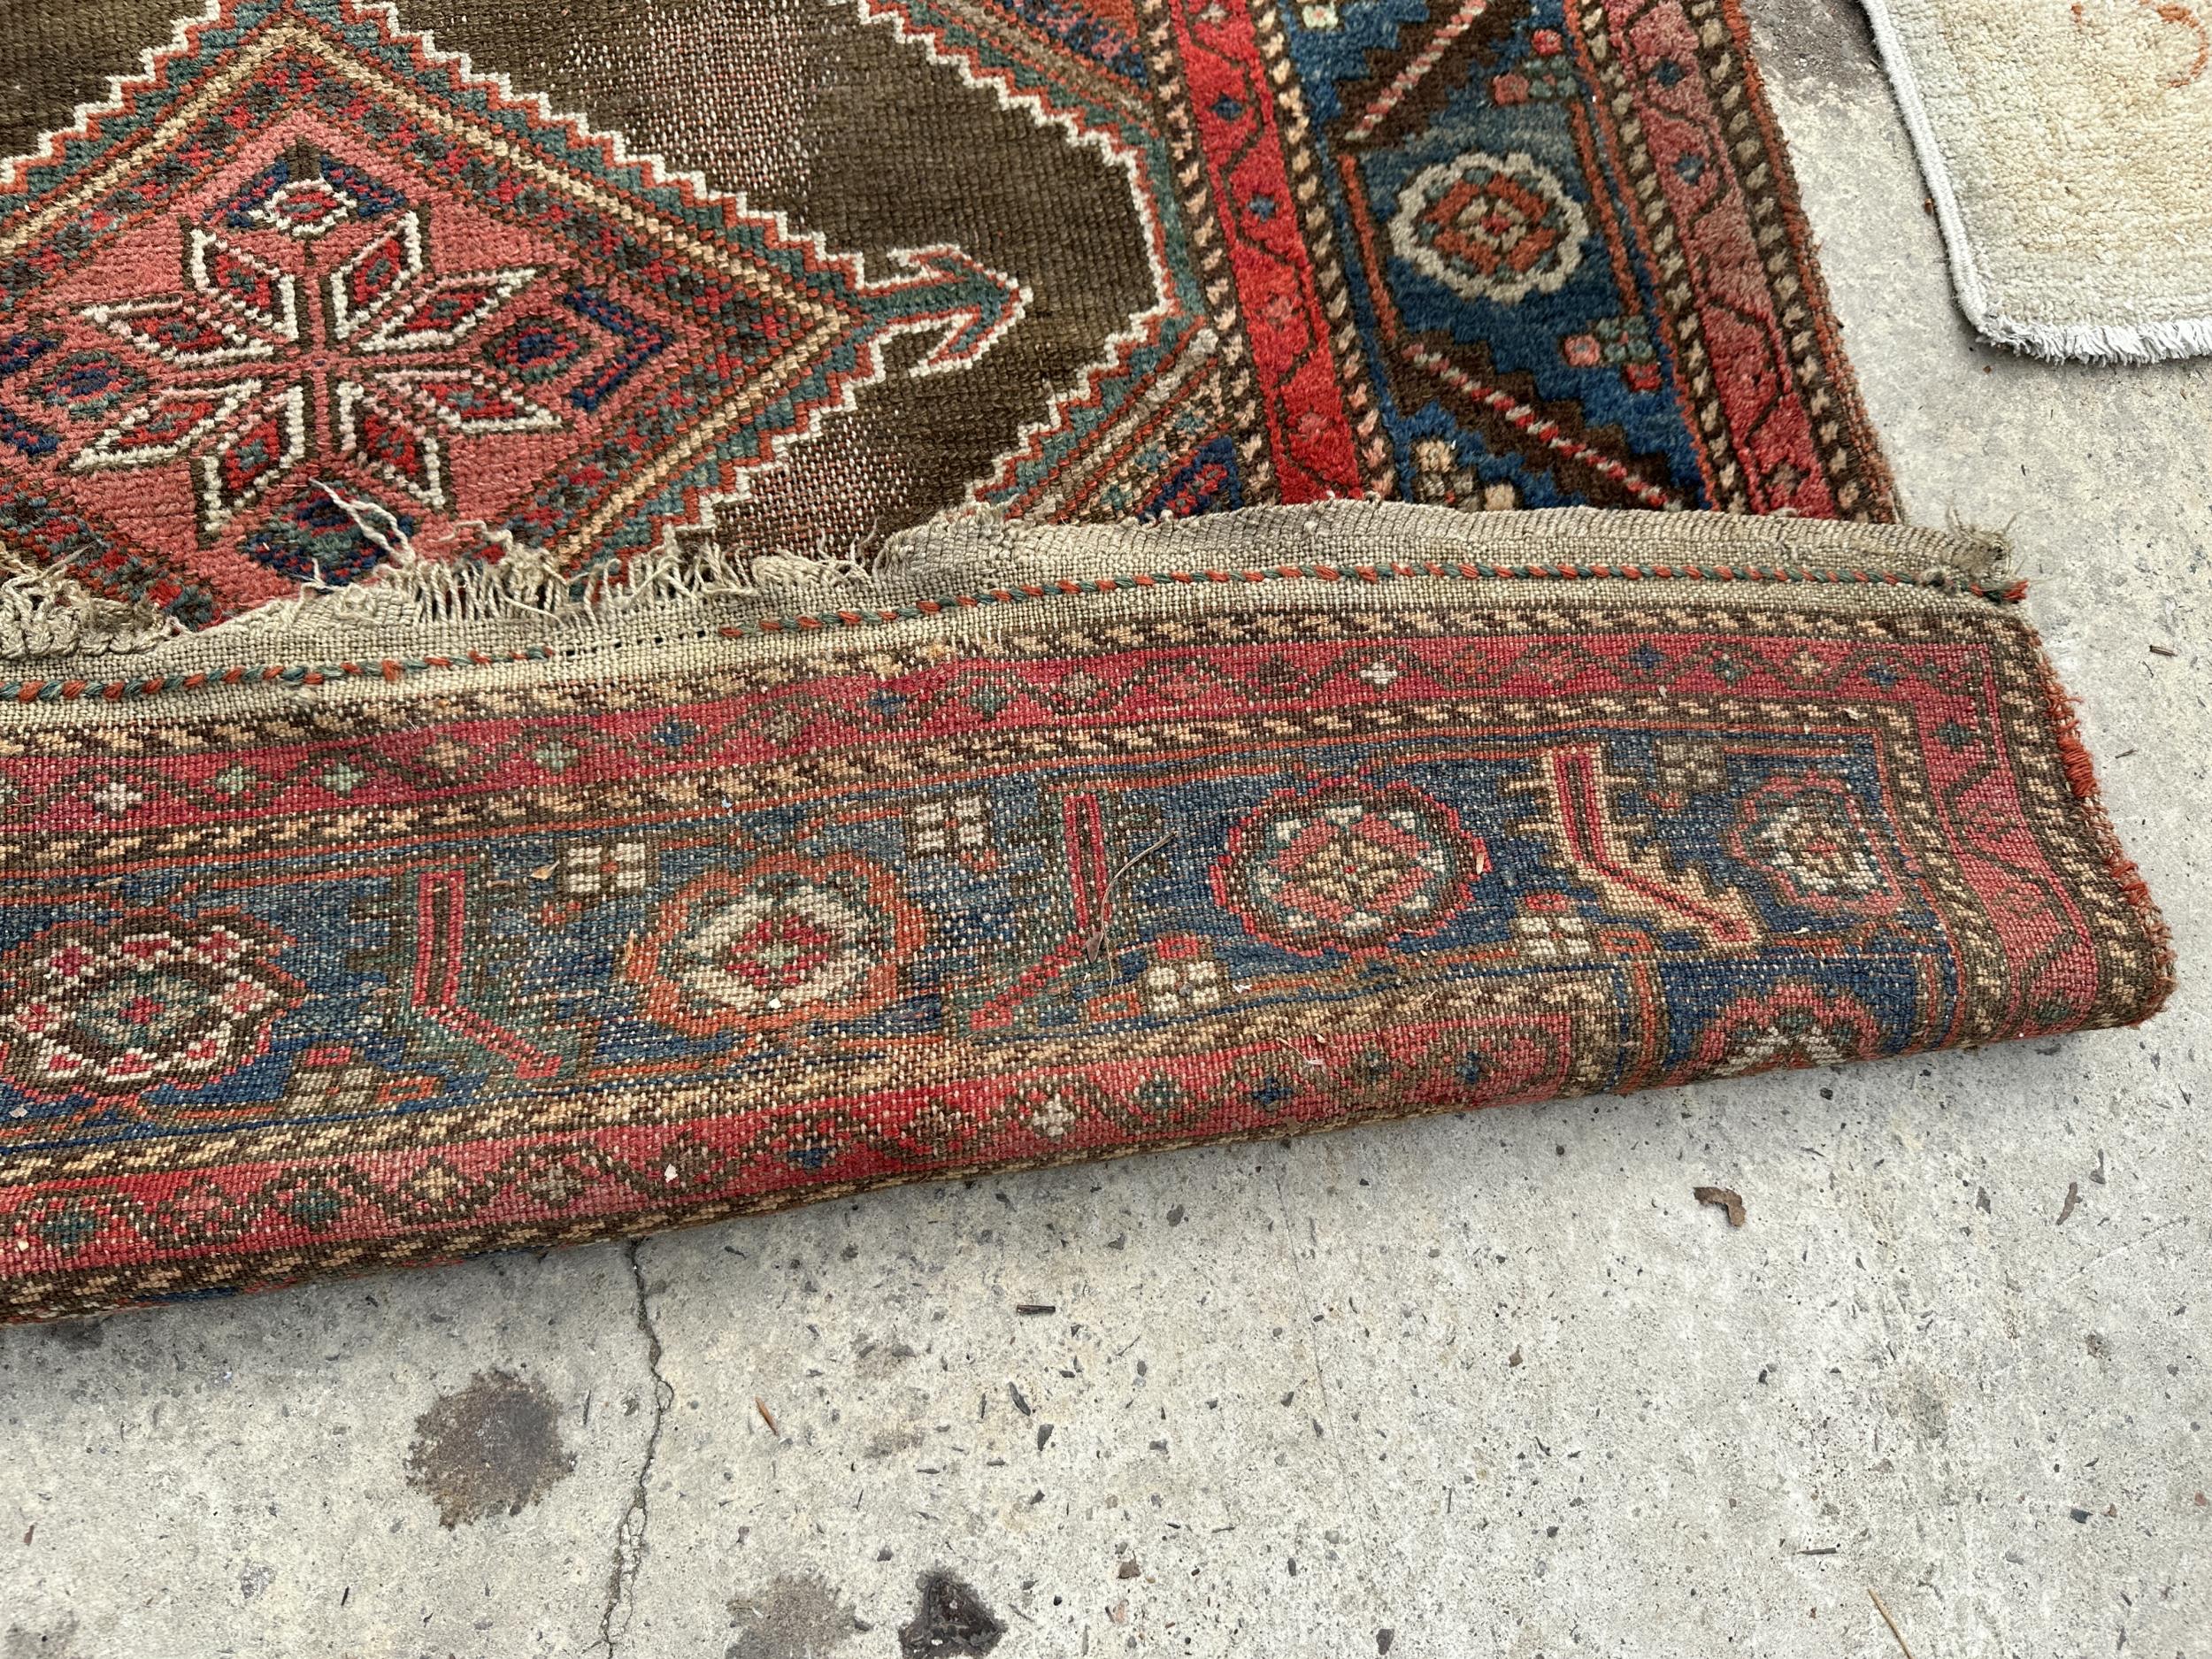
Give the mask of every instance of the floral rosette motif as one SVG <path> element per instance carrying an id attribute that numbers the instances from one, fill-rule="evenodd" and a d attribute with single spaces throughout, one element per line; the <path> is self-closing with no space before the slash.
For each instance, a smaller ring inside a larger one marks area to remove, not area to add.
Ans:
<path id="1" fill-rule="evenodd" d="M 1277 793 L 1230 831 L 1226 852 L 1211 872 L 1216 897 L 1255 937 L 1298 955 L 1372 949 L 1440 930 L 1466 904 L 1473 884 L 1491 869 L 1483 841 L 1464 832 L 1453 809 L 1407 785 L 1351 781 Z"/>
<path id="2" fill-rule="evenodd" d="M 248 917 L 225 910 L 190 918 L 146 910 L 108 922 L 69 922 L 46 930 L 0 958 L 0 1071 L 30 1093 L 53 1098 L 83 1091 L 104 1096 L 132 1096 L 160 1085 L 195 1089 L 234 1071 L 265 1051 L 277 1019 L 301 1003 L 304 987 L 274 963 L 290 941 Z"/>
<path id="3" fill-rule="evenodd" d="M 643 991 L 642 1010 L 650 1019 L 672 1030 L 702 1036 L 738 1029 L 767 1029 L 859 1016 L 885 1005 L 898 993 L 902 968 L 923 942 L 923 916 L 899 895 L 895 879 L 879 866 L 848 854 L 812 859 L 779 854 L 735 872 L 714 872 L 694 879 L 659 906 L 651 926 L 626 950 L 624 972 Z"/>

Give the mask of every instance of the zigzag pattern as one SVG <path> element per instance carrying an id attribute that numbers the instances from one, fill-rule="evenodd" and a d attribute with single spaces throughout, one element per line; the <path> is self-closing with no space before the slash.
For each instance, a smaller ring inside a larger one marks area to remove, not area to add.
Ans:
<path id="1" fill-rule="evenodd" d="M 1108 415 L 1130 391 L 1128 380 L 1155 371 L 1148 359 L 1181 351 L 1192 320 L 1172 243 L 1176 228 L 1162 220 L 1163 200 L 1153 181 L 1165 157 L 1128 110 L 1115 116 L 1059 93 L 1048 78 L 995 55 L 987 41 L 929 10 L 928 0 L 853 0 L 859 16 L 955 72 L 965 84 L 989 93 L 1002 107 L 1065 134 L 1070 142 L 1093 150 L 1127 179 L 1131 198 L 1143 227 L 1156 297 L 1107 341 L 1106 356 L 1086 370 L 1079 383 L 1052 395 L 1045 412 L 1024 429 L 987 476 L 971 484 L 966 497 L 974 503 L 1050 510 L 1049 480 L 1037 475 L 1079 467 L 1082 447 L 1069 448 L 1086 415 Z"/>

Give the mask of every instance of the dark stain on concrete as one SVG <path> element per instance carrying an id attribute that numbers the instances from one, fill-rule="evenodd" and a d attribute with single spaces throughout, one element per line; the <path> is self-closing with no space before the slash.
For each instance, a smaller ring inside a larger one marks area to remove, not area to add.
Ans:
<path id="1" fill-rule="evenodd" d="M 946 1659 L 988 1655 L 1004 1636 L 1007 1626 L 985 1607 L 976 1590 L 949 1572 L 939 1571 L 923 1573 L 918 1580 L 918 1605 L 915 1618 L 899 1631 L 901 1659 Z"/>
<path id="2" fill-rule="evenodd" d="M 84 1351 L 100 1348 L 104 1341 L 104 1320 L 64 1320 L 47 1327 L 49 1339 L 57 1346 L 72 1350 Z"/>
<path id="3" fill-rule="evenodd" d="M 1919 1440 L 1931 1444 L 1943 1439 L 1947 1432 L 1948 1403 L 1930 1379 L 1917 1375 L 1908 1377 L 1898 1387 L 1892 1399 L 1892 1411 Z"/>
<path id="4" fill-rule="evenodd" d="M 918 1350 L 903 1340 L 879 1341 L 866 1338 L 856 1339 L 854 1348 L 855 1367 L 862 1376 L 878 1379 L 891 1376 L 910 1361 L 919 1356 Z"/>
<path id="5" fill-rule="evenodd" d="M 1871 30 L 1858 0 L 1769 0 L 1754 12 L 1752 22 L 1759 66 L 1769 78 L 1799 91 L 1831 88 L 1839 91 L 1886 93 Z"/>
<path id="6" fill-rule="evenodd" d="M 575 1457 L 563 1448 L 558 1431 L 559 1409 L 543 1386 L 501 1370 L 478 1373 L 465 1387 L 443 1396 L 418 1418 L 408 1464 L 408 1483 L 427 1494 L 438 1505 L 442 1526 L 452 1528 L 500 1513 L 518 1515 L 574 1471 Z"/>
<path id="7" fill-rule="evenodd" d="M 825 1659 L 853 1636 L 869 1630 L 831 1585 L 813 1575 L 794 1574 L 778 1577 L 758 1593 L 735 1597 L 727 1604 L 737 1631 L 736 1640 L 726 1648 L 724 1659 Z"/>
<path id="8" fill-rule="evenodd" d="M 78 1621 L 65 1615 L 62 1624 L 38 1629 L 12 1624 L 0 1637 L 0 1659 L 73 1659 L 81 1652 L 74 1641 Z"/>
<path id="9" fill-rule="evenodd" d="M 918 1448 L 925 1443 L 926 1436 L 919 1427 L 908 1426 L 903 1428 L 889 1428 L 879 1431 L 871 1436 L 864 1448 L 864 1456 L 872 1461 L 880 1461 L 901 1452 Z"/>

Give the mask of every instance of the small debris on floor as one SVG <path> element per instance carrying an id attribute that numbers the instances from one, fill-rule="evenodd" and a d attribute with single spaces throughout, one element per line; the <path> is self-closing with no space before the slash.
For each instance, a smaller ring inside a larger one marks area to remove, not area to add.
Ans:
<path id="1" fill-rule="evenodd" d="M 1004 1636 L 1007 1626 L 987 1609 L 973 1588 L 947 1571 L 924 1573 L 918 1579 L 919 1603 L 915 1618 L 899 1630 L 900 1659 L 976 1659 L 991 1652 Z"/>
<path id="2" fill-rule="evenodd" d="M 1693 1188 L 1693 1196 L 1699 1203 L 1724 1209 L 1731 1228 L 1742 1228 L 1746 1224 L 1747 1215 L 1745 1202 L 1740 1194 L 1732 1189 L 1712 1186 L 1699 1186 Z"/>
<path id="3" fill-rule="evenodd" d="M 1395 1632 L 1394 1628 L 1384 1627 L 1375 1632 L 1379 1655 L 1388 1655 L 1394 1641 Z"/>
<path id="4" fill-rule="evenodd" d="M 1056 1312 L 1056 1304 L 1021 1303 L 1017 1305 L 1015 1311 L 1021 1316 L 1049 1315 Z"/>
<path id="5" fill-rule="evenodd" d="M 1517 1346 L 1509 1357 L 1507 1363 L 1509 1368 L 1517 1368 L 1524 1364 L 1524 1356 L 1520 1348 Z"/>
<path id="6" fill-rule="evenodd" d="M 759 1416 L 772 1434 L 780 1440 L 781 1436 L 780 1430 L 769 1409 L 760 1397 L 756 1396 L 753 1402 Z"/>
<path id="7" fill-rule="evenodd" d="M 1139 1561 L 1133 1557 L 1122 1560 L 1118 1570 L 1118 1577 L 1122 1579 L 1132 1579 L 1140 1576 L 1141 1570 Z"/>
<path id="8" fill-rule="evenodd" d="M 1897 1623 L 1878 1594 L 1870 1586 L 1869 1594 L 1878 1611 L 1906 1659 L 1915 1658 Z"/>
<path id="9" fill-rule="evenodd" d="M 2081 1201 L 2078 1183 L 2070 1180 L 2064 1202 L 2056 1219 L 2056 1225 L 2062 1225 L 2075 1211 Z"/>

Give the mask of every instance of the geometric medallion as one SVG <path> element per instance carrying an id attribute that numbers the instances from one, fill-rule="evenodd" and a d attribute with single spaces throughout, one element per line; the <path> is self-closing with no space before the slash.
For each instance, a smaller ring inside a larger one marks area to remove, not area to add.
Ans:
<path id="1" fill-rule="evenodd" d="M 958 371 L 986 354 L 1023 316 L 1027 290 L 948 244 L 894 251 L 895 273 L 872 278 L 860 261 L 563 117 L 397 27 L 388 8 L 358 0 L 222 0 L 100 111 L 0 180 L 0 547 L 35 565 L 69 560 L 72 574 L 109 596 L 146 599 L 196 626 L 308 581 L 346 582 L 371 572 L 403 536 L 449 552 L 466 538 L 547 550 L 571 572 L 616 567 L 690 522 L 883 373 L 883 343 L 906 333 L 930 342 L 910 373 Z M 86 395 L 49 396 L 57 365 L 70 367 Z"/>

